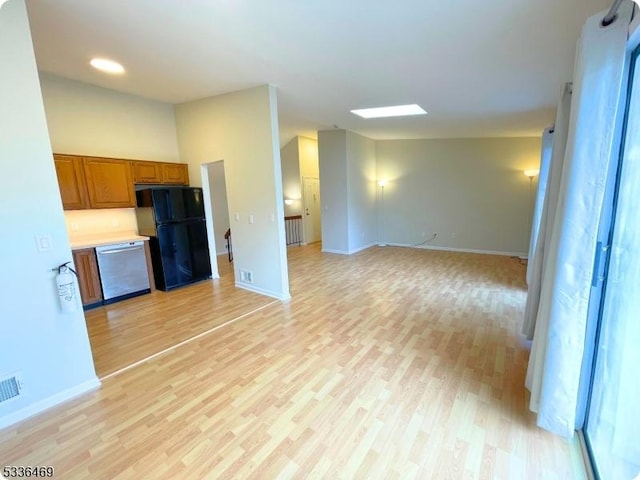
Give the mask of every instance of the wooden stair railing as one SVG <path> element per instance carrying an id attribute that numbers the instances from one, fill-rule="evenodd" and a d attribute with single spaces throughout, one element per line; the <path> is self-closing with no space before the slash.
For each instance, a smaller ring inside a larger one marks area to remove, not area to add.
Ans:
<path id="1" fill-rule="evenodd" d="M 230 264 L 233 260 L 232 246 L 231 237 L 231 232 L 230 227 L 226 232 L 224 236 L 227 245 L 228 257 Z"/>
<path id="2" fill-rule="evenodd" d="M 296 244 L 299 246 L 301 245 L 302 229 L 302 215 L 294 215 L 292 216 L 285 216 L 285 222 L 286 244 L 287 246 Z"/>

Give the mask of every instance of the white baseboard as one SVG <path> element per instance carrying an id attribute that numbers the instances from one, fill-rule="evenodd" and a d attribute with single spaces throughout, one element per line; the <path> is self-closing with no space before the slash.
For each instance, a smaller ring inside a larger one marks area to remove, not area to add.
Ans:
<path id="1" fill-rule="evenodd" d="M 507 256 L 516 256 L 520 258 L 527 258 L 528 253 L 496 251 L 477 249 L 472 249 L 456 248 L 443 246 L 421 245 L 416 245 L 392 243 L 387 243 L 386 245 L 390 246 L 421 249 L 445 251 L 465 253 L 470 253 L 494 255 Z"/>
<path id="2" fill-rule="evenodd" d="M 376 243 L 372 243 L 367 245 L 366 245 L 349 251 L 348 255 L 352 254 L 357 253 L 361 251 L 365 250 L 374 246 L 378 244 Z"/>
<path id="3" fill-rule="evenodd" d="M 354 254 L 372 247 L 376 245 L 376 243 L 372 243 L 367 245 L 366 245 L 355 249 L 346 251 L 342 250 L 327 249 L 323 248 L 322 249 L 321 251 L 325 253 L 331 253 L 345 255 L 349 255 Z"/>
<path id="4" fill-rule="evenodd" d="M 344 255 L 349 255 L 349 252 L 347 251 L 330 249 L 322 248 L 321 252 L 322 251 L 324 253 L 330 253 Z"/>
<path id="5" fill-rule="evenodd" d="M 76 386 L 29 405 L 15 412 L 0 418 L 0 429 L 2 429 L 19 422 L 53 407 L 100 387 L 102 382 L 96 377 Z"/>
<path id="6" fill-rule="evenodd" d="M 283 301 L 287 301 L 291 299 L 291 295 L 288 291 L 283 294 L 266 289 L 263 289 L 252 284 L 237 281 L 234 285 L 238 288 L 240 288 L 277 299 Z"/>

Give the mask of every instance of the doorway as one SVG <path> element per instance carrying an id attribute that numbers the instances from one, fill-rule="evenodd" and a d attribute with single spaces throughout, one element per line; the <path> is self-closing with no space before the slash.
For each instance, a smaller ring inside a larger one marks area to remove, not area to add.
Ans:
<path id="1" fill-rule="evenodd" d="M 304 236 L 306 244 L 318 242 L 321 240 L 321 228 L 320 187 L 318 178 L 303 177 L 303 200 L 304 204 L 303 221 Z"/>
<path id="2" fill-rule="evenodd" d="M 639 48 L 632 55 L 629 94 L 623 134 L 622 147 L 611 211 L 611 226 L 601 250 L 606 258 L 604 275 L 598 275 L 599 279 L 605 281 L 601 287 L 601 297 L 596 325 L 595 358 L 592 369 L 586 420 L 584 431 L 591 461 L 597 478 L 608 479 L 626 478 L 631 479 L 640 477 L 640 444 L 637 440 L 640 422 L 636 406 L 640 397 L 640 385 L 637 379 L 637 369 L 640 362 L 640 325 L 638 321 L 640 280 L 640 170 L 640 72 L 638 62 Z"/>
<path id="3" fill-rule="evenodd" d="M 223 255 L 226 259 L 228 254 L 227 247 L 227 242 L 225 235 L 230 227 L 224 164 L 224 160 L 220 160 L 204 164 L 201 167 L 203 192 L 204 198 L 210 200 L 205 202 L 205 214 L 207 222 L 207 230 L 211 263 L 213 278 L 219 278 L 220 272 L 230 270 L 225 267 L 226 263 L 222 261 Z"/>

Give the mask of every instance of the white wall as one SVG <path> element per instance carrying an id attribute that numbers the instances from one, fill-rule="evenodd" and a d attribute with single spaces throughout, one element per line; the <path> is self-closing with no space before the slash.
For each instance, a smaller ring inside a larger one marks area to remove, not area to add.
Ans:
<path id="1" fill-rule="evenodd" d="M 322 207 L 321 227 L 322 233 L 322 251 L 347 254 L 349 249 L 348 202 L 347 175 L 347 132 L 343 130 L 318 131 L 319 172 L 320 176 L 320 192 Z"/>
<path id="2" fill-rule="evenodd" d="M 304 183 L 303 178 L 312 178 L 319 179 L 319 168 L 318 145 L 317 140 L 308 137 L 298 136 L 298 148 L 300 181 L 300 188 L 302 197 L 300 204 L 299 214 L 303 215 L 305 201 L 304 196 Z M 313 240 L 317 240 L 319 238 L 311 238 L 311 232 L 307 233 L 307 225 L 303 216 L 302 227 L 303 243 L 307 244 Z M 320 229 L 322 222 L 322 206 L 320 209 Z M 320 194 L 320 202 L 322 198 Z"/>
<path id="3" fill-rule="evenodd" d="M 0 350 L 0 378 L 20 373 L 24 386 L 23 396 L 0 404 L 0 428 L 52 405 L 99 385 L 94 369 L 84 316 L 80 308 L 73 314 L 60 313 L 52 268 L 72 258 L 59 194 L 24 0 L 11 0 L 0 9 L 0 63 L 3 67 L 0 83 L 0 156 L 2 162 L 4 183 L 0 191 L 1 221 L 4 226 L 1 255 L 3 274 L 0 281 L 0 336 L 2 343 Z M 53 243 L 50 251 L 37 252 L 36 235 L 49 234 Z"/>
<path id="4" fill-rule="evenodd" d="M 284 214 L 287 216 L 300 215 L 302 211 L 302 197 L 300 177 L 300 160 L 298 144 L 298 137 L 295 137 L 281 149 L 282 182 L 284 199 L 289 199 L 294 201 L 291 205 L 284 204 Z"/>
<path id="5" fill-rule="evenodd" d="M 188 163 L 192 184 L 201 185 L 200 168 L 201 164 L 224 159 L 227 194 L 233 241 L 235 275 L 238 286 L 283 299 L 289 298 L 289 294 L 280 155 L 278 140 L 277 103 L 275 88 L 269 85 L 186 103 L 175 106 L 180 157 Z M 240 269 L 253 272 L 254 284 L 240 282 Z"/>
<path id="6" fill-rule="evenodd" d="M 300 173 L 301 177 L 319 178 L 319 169 L 318 146 L 317 140 L 306 137 L 300 136 L 298 137 L 298 147 L 299 155 Z"/>
<path id="7" fill-rule="evenodd" d="M 118 92 L 53 75 L 40 71 L 40 80 L 49 134 L 53 151 L 58 153 L 101 156 L 131 159 L 179 162 L 175 117 L 173 105 Z M 79 230 L 67 230 L 73 239 L 119 231 L 124 221 L 114 226 L 114 214 L 110 209 L 92 210 L 87 213 L 92 219 L 89 223 L 69 218 L 74 212 L 66 212 L 68 226 L 74 221 L 79 225 Z M 129 209 L 125 214 L 135 222 L 135 209 Z"/>
<path id="8" fill-rule="evenodd" d="M 341 130 L 319 131 L 318 144 L 320 184 L 322 207 L 322 239 L 323 251 L 346 254 L 350 254 L 371 246 L 376 242 L 377 211 L 376 202 L 376 150 L 375 141 L 349 131 Z"/>
<path id="9" fill-rule="evenodd" d="M 431 247 L 483 251 L 525 255 L 528 249 L 530 216 L 533 204 L 529 189 L 529 179 L 522 174 L 524 169 L 538 167 L 540 155 L 540 138 L 485 138 L 474 139 L 394 140 L 376 142 L 377 176 L 388 180 L 384 195 L 384 241 L 391 244 L 411 245 L 421 243 L 436 232 L 439 236 L 425 245 Z"/>
<path id="10" fill-rule="evenodd" d="M 348 205 L 349 254 L 376 244 L 377 236 L 376 171 L 376 149 L 374 141 L 363 136 L 347 131 L 347 169 Z"/>
<path id="11" fill-rule="evenodd" d="M 225 177 L 224 161 L 218 161 L 207 165 L 208 169 L 210 196 L 215 236 L 215 246 L 217 255 L 227 254 L 225 235 L 230 226 L 228 210 L 227 193 Z"/>
<path id="12" fill-rule="evenodd" d="M 120 158 L 161 161 L 179 162 L 179 158 L 174 111 L 173 105 L 126 94 L 41 72 L 42 93 L 53 152 L 60 153 L 102 156 Z"/>
<path id="13" fill-rule="evenodd" d="M 303 177 L 312 178 L 319 178 L 318 152 L 317 140 L 305 137 L 298 136 L 290 141 L 286 146 L 281 149 L 281 155 L 284 198 L 293 201 L 291 205 L 284 204 L 285 216 L 303 215 L 304 205 L 303 182 Z M 304 231 L 305 222 L 302 223 L 303 229 L 303 243 L 307 242 L 306 234 Z"/>

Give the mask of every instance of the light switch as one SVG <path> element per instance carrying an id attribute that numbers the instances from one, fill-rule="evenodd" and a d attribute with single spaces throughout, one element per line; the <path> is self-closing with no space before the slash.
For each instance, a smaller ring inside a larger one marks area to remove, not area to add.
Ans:
<path id="1" fill-rule="evenodd" d="M 270 221 L 272 222 L 275 222 L 275 215 L 272 213 L 271 212 L 269 219 L 270 217 Z"/>
<path id="2" fill-rule="evenodd" d="M 236 212 L 234 216 L 236 221 L 240 221 L 240 213 Z"/>
<path id="3" fill-rule="evenodd" d="M 36 236 L 37 248 L 39 252 L 46 252 L 50 251 L 53 247 L 53 243 L 51 234 L 40 234 Z"/>
<path id="4" fill-rule="evenodd" d="M 254 222 L 254 216 L 255 215 L 251 214 L 249 216 L 249 224 L 253 224 Z"/>

